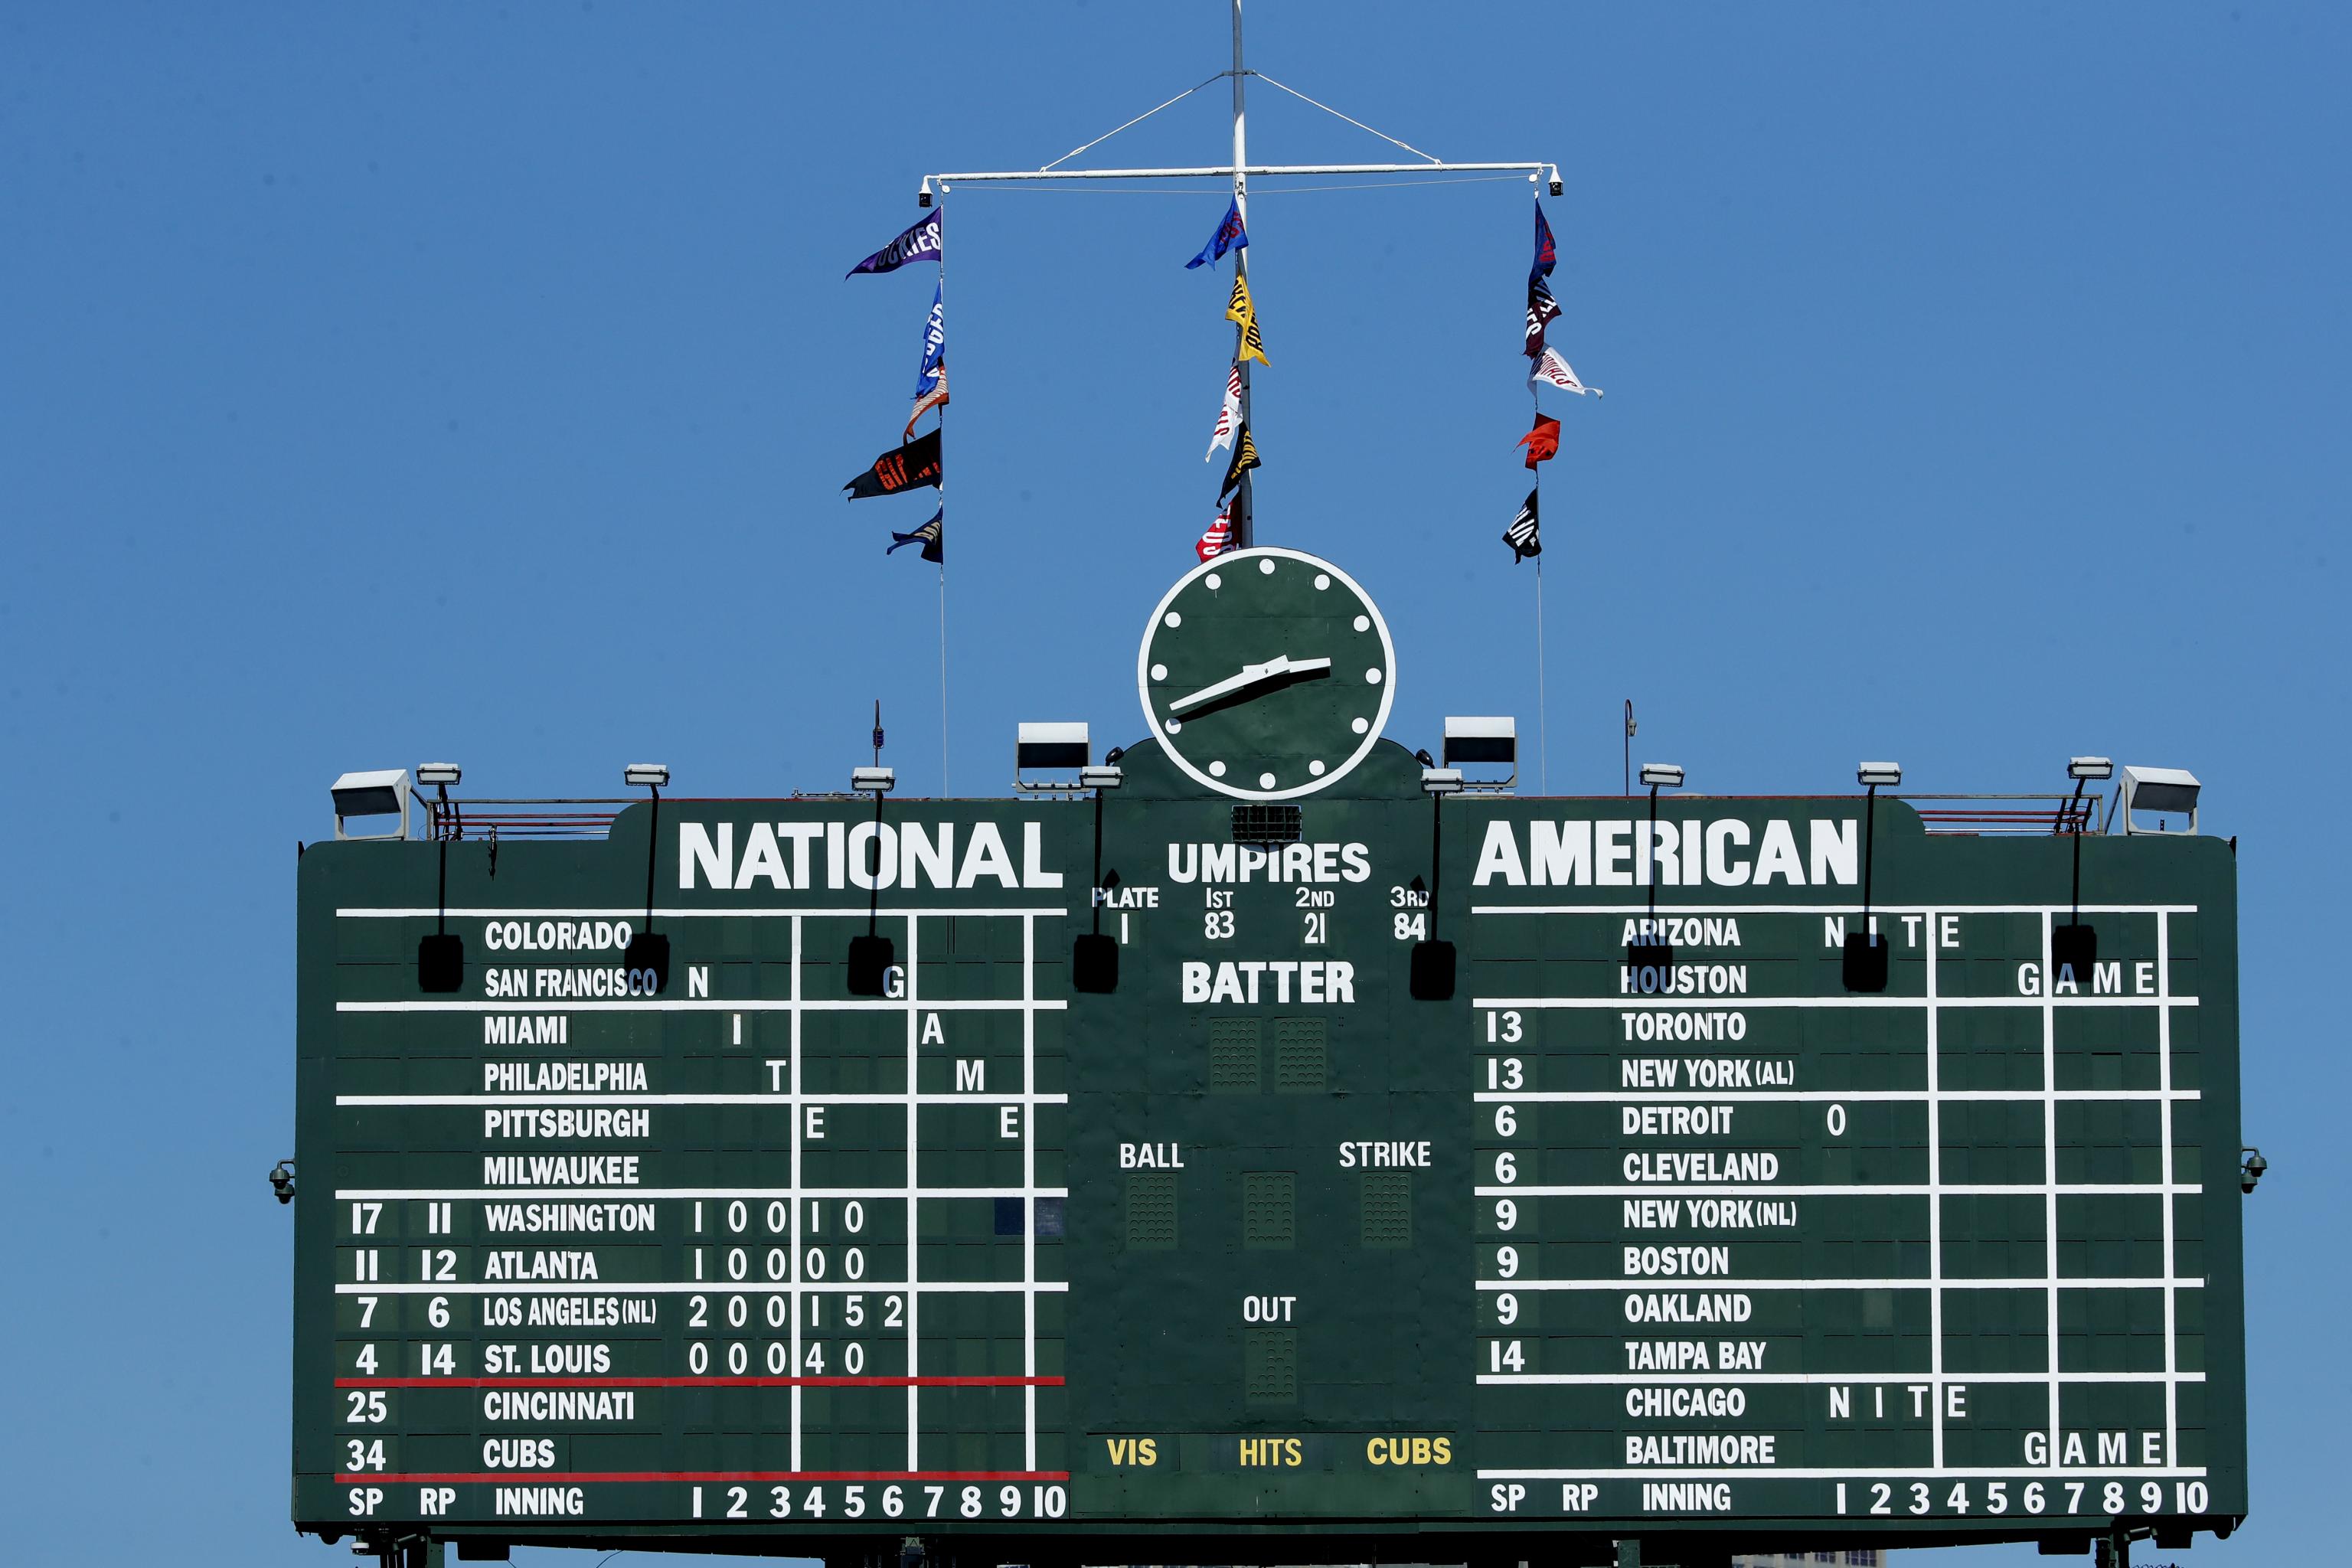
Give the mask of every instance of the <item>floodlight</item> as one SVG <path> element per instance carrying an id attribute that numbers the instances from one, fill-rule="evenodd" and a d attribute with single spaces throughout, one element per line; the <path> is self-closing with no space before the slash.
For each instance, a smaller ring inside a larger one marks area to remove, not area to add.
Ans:
<path id="1" fill-rule="evenodd" d="M 1681 788 L 1685 782 L 1685 769 L 1679 765 L 1656 763 L 1646 763 L 1641 766 L 1639 774 L 1640 782 L 1653 789 L 1663 787 Z"/>
<path id="2" fill-rule="evenodd" d="M 1116 766 L 1106 764 L 1082 767 L 1079 773 L 1079 784 L 1081 788 L 1100 790 L 1118 788 L 1123 782 L 1123 770 Z"/>
<path id="3" fill-rule="evenodd" d="M 1903 773 L 1900 763 L 1892 762 L 1862 762 L 1857 768 L 1857 782 L 1867 788 L 1886 787 L 1898 787 L 1902 782 Z"/>
<path id="4" fill-rule="evenodd" d="M 2123 769 L 2118 807 L 2126 834 L 2163 832 L 2193 835 L 2198 832 L 2198 805 L 2201 784 L 2193 774 L 2179 769 L 2126 765 Z M 2189 824 L 2184 829 L 2151 828 L 2134 825 L 2133 812 L 2187 813 Z"/>
<path id="5" fill-rule="evenodd" d="M 1465 787 L 1462 772 L 1454 768 L 1423 767 L 1422 773 L 1422 788 L 1423 793 L 1434 797 L 1462 793 Z"/>
<path id="6" fill-rule="evenodd" d="M 1015 764 L 1020 768 L 1083 767 L 1091 763 L 1090 727 L 1085 722 L 1024 722 L 1018 725 Z"/>
<path id="7" fill-rule="evenodd" d="M 2113 775 L 2114 765 L 2110 758 L 2093 756 L 2078 756 L 2071 759 L 2068 767 L 2068 777 L 2076 781 L 2105 781 Z"/>
<path id="8" fill-rule="evenodd" d="M 625 784 L 632 787 L 646 787 L 657 789 L 669 786 L 670 772 L 667 765 L 642 763 L 626 765 L 625 769 Z"/>
<path id="9" fill-rule="evenodd" d="M 895 770 L 889 767 L 863 766 L 853 769 L 851 786 L 852 792 L 879 795 L 890 792 L 895 788 Z"/>
<path id="10" fill-rule="evenodd" d="M 1082 721 L 1023 721 L 1017 726 L 1016 745 L 1015 788 L 1026 792 L 1065 793 L 1082 787 L 1094 787 L 1075 781 L 1070 775 L 1072 769 L 1083 773 L 1092 762 L 1089 725 Z M 1052 771 L 1057 775 L 1035 780 L 1023 776 L 1034 771 Z"/>
<path id="11" fill-rule="evenodd" d="M 1449 766 L 1463 763 L 1516 764 L 1516 719 L 1511 717 L 1471 717 L 1447 716 L 1444 721 L 1444 761 Z"/>
<path id="12" fill-rule="evenodd" d="M 351 772 L 341 775 L 331 787 L 336 816 L 336 838 L 361 841 L 406 838 L 410 781 L 406 769 Z M 394 831 L 373 834 L 354 834 L 345 831 L 346 817 L 394 816 L 399 820 Z"/>

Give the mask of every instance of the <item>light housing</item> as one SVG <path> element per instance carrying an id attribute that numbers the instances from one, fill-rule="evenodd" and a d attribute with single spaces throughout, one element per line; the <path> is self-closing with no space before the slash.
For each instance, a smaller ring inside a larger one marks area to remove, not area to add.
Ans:
<path id="1" fill-rule="evenodd" d="M 1079 784 L 1081 788 L 1099 790 L 1118 788 L 1123 784 L 1123 770 L 1116 765 L 1102 764 L 1082 767 L 1079 773 Z"/>
<path id="2" fill-rule="evenodd" d="M 1464 763 L 1516 764 L 1516 719 L 1508 716 L 1467 717 L 1448 715 L 1444 721 L 1443 760 L 1448 767 Z"/>
<path id="3" fill-rule="evenodd" d="M 641 763 L 625 765 L 625 784 L 632 787 L 665 788 L 668 786 L 670 780 L 670 771 L 666 764 Z"/>
<path id="4" fill-rule="evenodd" d="M 852 792 L 879 795 L 888 793 L 895 788 L 895 769 L 885 766 L 860 766 L 853 769 L 851 786 Z"/>
<path id="5" fill-rule="evenodd" d="M 2182 769 L 2124 765 L 2116 810 L 2125 834 L 2163 834 L 2192 836 L 2198 832 L 2199 801 L 2202 786 L 2193 774 Z M 2135 824 L 2134 812 L 2185 813 L 2189 820 L 2186 828 L 2151 827 Z"/>
<path id="6" fill-rule="evenodd" d="M 1018 725 L 1016 743 L 1016 767 L 1021 768 L 1084 767 L 1091 762 L 1090 730 L 1087 722 L 1024 721 Z"/>
<path id="7" fill-rule="evenodd" d="M 445 787 L 455 786 L 461 783 L 462 768 L 457 764 L 451 763 L 425 763 L 416 766 L 415 776 L 416 784 Z"/>
<path id="8" fill-rule="evenodd" d="M 1638 778 L 1643 785 L 1653 788 L 1680 788 L 1685 784 L 1685 773 L 1681 765 L 1659 763 L 1645 763 L 1640 768 Z"/>
<path id="9" fill-rule="evenodd" d="M 1902 767 L 1897 762 L 1863 762 L 1857 765 L 1856 781 L 1864 787 L 1896 787 L 1901 784 L 1903 774 Z"/>
<path id="10" fill-rule="evenodd" d="M 1016 736 L 1015 788 L 1026 792 L 1066 793 L 1086 786 L 1072 775 L 1085 771 L 1092 762 L 1090 727 L 1084 721 L 1024 721 L 1018 723 Z M 1033 779 L 1024 775 L 1041 772 L 1051 776 Z"/>
<path id="11" fill-rule="evenodd" d="M 2096 756 L 2078 756 L 2070 759 L 2067 771 L 2069 778 L 2075 781 L 2105 781 L 2112 777 L 2115 765 L 2110 758 Z"/>
<path id="12" fill-rule="evenodd" d="M 1462 772 L 1458 769 L 1439 767 L 1423 767 L 1421 777 L 1421 786 L 1423 793 L 1433 796 L 1440 796 L 1463 793 L 1465 786 Z"/>
<path id="13" fill-rule="evenodd" d="M 331 787 L 336 818 L 336 839 L 351 841 L 398 840 L 407 837 L 410 781 L 406 769 L 353 771 L 339 776 Z M 352 833 L 346 829 L 346 818 L 384 816 L 396 816 L 397 824 L 393 831 L 369 834 Z"/>
<path id="14" fill-rule="evenodd" d="M 1504 771 L 1500 778 L 1465 778 L 1465 789 L 1503 794 L 1516 783 L 1517 746 L 1516 719 L 1509 716 L 1448 716 L 1444 719 L 1441 760 L 1447 768 L 1469 764 L 1499 767 Z"/>

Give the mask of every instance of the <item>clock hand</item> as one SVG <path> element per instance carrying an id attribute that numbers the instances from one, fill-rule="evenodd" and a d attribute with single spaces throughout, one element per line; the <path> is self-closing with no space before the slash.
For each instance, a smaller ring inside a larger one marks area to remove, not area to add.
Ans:
<path id="1" fill-rule="evenodd" d="M 1308 674 L 1328 670 L 1332 663 L 1328 657 L 1296 660 L 1286 655 L 1277 655 L 1263 664 L 1244 665 L 1239 673 L 1173 701 L 1170 705 L 1171 712 L 1180 712 L 1197 707 L 1250 686 L 1286 675 Z"/>

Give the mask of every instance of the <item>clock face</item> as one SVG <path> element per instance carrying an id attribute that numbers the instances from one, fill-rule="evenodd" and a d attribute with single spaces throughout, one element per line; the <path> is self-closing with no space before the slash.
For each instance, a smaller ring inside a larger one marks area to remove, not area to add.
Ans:
<path id="1" fill-rule="evenodd" d="M 1139 690 L 1150 726 L 1178 766 L 1203 786 L 1240 799 L 1277 800 L 1312 794 L 1348 774 L 1380 740 L 1393 698 L 1394 653 L 1388 628 L 1376 606 L 1350 577 L 1328 563 L 1296 551 L 1262 547 L 1218 555 L 1181 577 L 1161 600 L 1146 629 L 1139 658 Z"/>

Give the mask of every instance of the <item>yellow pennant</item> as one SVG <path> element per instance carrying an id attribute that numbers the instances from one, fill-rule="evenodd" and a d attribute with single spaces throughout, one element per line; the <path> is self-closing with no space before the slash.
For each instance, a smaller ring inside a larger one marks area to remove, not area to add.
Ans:
<path id="1" fill-rule="evenodd" d="M 1240 326 L 1240 346 L 1237 360 L 1254 359 L 1271 367 L 1265 352 L 1252 299 L 1244 278 L 1237 268 L 1226 317 Z"/>

